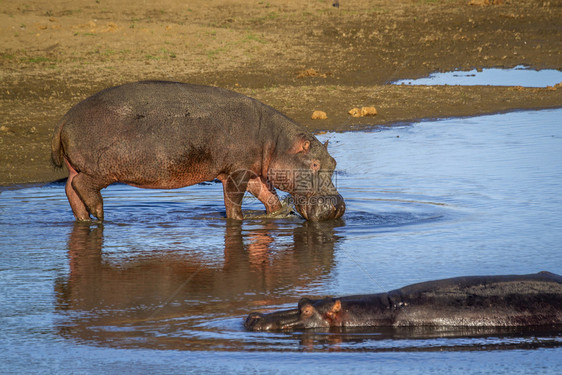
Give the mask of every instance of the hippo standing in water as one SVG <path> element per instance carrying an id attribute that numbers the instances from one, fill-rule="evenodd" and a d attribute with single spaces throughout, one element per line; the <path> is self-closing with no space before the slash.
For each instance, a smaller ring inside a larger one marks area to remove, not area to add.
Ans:
<path id="1" fill-rule="evenodd" d="M 222 182 L 227 219 L 243 219 L 241 205 L 245 191 L 249 191 L 265 205 L 268 214 L 282 208 L 274 188 L 289 192 L 293 197 L 296 210 L 306 219 L 314 221 L 339 218 L 345 212 L 345 204 L 331 180 L 336 164 L 324 145 L 305 129 L 274 109 L 254 99 L 224 89 L 173 82 L 148 81 L 122 85 L 104 90 L 75 105 L 62 119 L 55 130 L 52 141 L 52 162 L 60 168 L 65 163 L 70 173 L 66 185 L 66 194 L 77 221 L 89 221 L 91 215 L 103 221 L 103 203 L 100 190 L 115 182 L 120 182 L 139 187 L 166 189 L 179 188 L 218 178 Z"/>
<path id="2" fill-rule="evenodd" d="M 339 327 L 418 327 L 424 326 L 497 327 L 562 325 L 562 277 L 549 272 L 540 272 L 536 274 L 525 275 L 461 277 L 415 284 L 385 293 L 313 300 L 303 298 L 296 309 L 273 312 L 269 314 L 250 313 L 245 322 L 245 327 L 250 330 L 257 331 Z"/>

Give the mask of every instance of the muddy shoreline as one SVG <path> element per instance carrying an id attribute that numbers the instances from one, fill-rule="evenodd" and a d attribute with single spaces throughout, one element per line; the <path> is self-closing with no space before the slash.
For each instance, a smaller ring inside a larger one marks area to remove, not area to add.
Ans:
<path id="1" fill-rule="evenodd" d="M 490 5 L 469 5 L 470 1 L 372 1 L 340 2 L 340 9 L 333 8 L 330 1 L 302 2 L 294 0 L 261 2 L 241 1 L 169 1 L 165 3 L 152 1 L 111 4 L 81 0 L 53 4 L 44 0 L 7 4 L 0 11 L 0 157 L 0 185 L 46 182 L 64 177 L 67 172 L 54 170 L 50 164 L 50 137 L 57 122 L 72 105 L 105 87 L 145 79 L 163 79 L 225 87 L 256 98 L 274 107 L 313 131 L 339 131 L 414 121 L 419 119 L 466 116 L 526 109 L 562 107 L 562 89 L 476 86 L 397 86 L 387 84 L 395 80 L 426 76 L 432 72 L 491 67 L 513 67 L 521 64 L 537 69 L 562 69 L 561 1 L 480 1 Z M 375 105 L 378 113 L 375 117 L 355 118 L 348 115 L 349 108 Z M 327 120 L 310 120 L 314 109 L 327 112 Z"/>

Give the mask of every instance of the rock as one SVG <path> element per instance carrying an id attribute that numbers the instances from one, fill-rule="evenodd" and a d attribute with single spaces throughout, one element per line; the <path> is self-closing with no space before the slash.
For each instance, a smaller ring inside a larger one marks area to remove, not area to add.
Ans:
<path id="1" fill-rule="evenodd" d="M 327 119 L 327 115 L 325 112 L 317 110 L 315 110 L 312 114 L 311 119 L 314 120 L 322 120 Z"/>
<path id="2" fill-rule="evenodd" d="M 353 117 L 359 117 L 372 116 L 377 115 L 377 111 L 375 107 L 371 106 L 367 107 L 357 108 L 354 108 L 347 112 Z"/>
<path id="3" fill-rule="evenodd" d="M 115 32 L 119 29 L 118 25 L 112 22 L 109 22 L 106 26 L 106 27 L 102 29 L 102 32 Z"/>
<path id="4" fill-rule="evenodd" d="M 300 72 L 299 73 L 297 76 L 297 78 L 313 77 L 318 77 L 325 78 L 327 77 L 327 73 L 321 73 L 316 70 L 312 68 L 310 68 Z"/>
<path id="5" fill-rule="evenodd" d="M 361 117 L 361 109 L 360 109 L 356 107 L 348 111 L 349 114 L 353 117 Z"/>
<path id="6" fill-rule="evenodd" d="M 11 129 L 6 126 L 2 125 L 1 127 L 0 125 L 0 134 L 10 135 L 11 136 L 15 135 L 15 132 L 11 130 Z"/>
<path id="7" fill-rule="evenodd" d="M 371 107 L 362 107 L 361 110 L 361 116 L 373 116 L 377 115 L 377 111 L 375 107 L 369 106 Z"/>
<path id="8" fill-rule="evenodd" d="M 484 6 L 495 5 L 502 5 L 506 2 L 503 0 L 470 0 L 469 2 L 468 0 L 468 5 Z"/>

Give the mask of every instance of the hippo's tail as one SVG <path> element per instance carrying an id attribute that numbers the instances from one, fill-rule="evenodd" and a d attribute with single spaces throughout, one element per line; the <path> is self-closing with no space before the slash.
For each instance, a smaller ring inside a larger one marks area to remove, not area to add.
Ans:
<path id="1" fill-rule="evenodd" d="M 63 126 L 65 122 L 64 119 L 59 122 L 55 128 L 52 139 L 51 148 L 51 162 L 55 168 L 62 168 L 64 159 L 62 143 L 61 142 L 61 134 Z"/>

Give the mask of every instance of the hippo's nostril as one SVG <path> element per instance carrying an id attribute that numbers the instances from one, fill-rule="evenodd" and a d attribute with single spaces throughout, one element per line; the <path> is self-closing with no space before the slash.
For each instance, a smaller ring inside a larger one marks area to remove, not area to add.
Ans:
<path id="1" fill-rule="evenodd" d="M 335 206 L 336 210 L 335 217 L 333 218 L 338 218 L 342 216 L 345 212 L 346 208 L 345 202 L 342 196 L 338 194 L 337 202 Z"/>
<path id="2" fill-rule="evenodd" d="M 345 203 L 343 197 L 339 194 L 334 194 L 332 195 L 323 195 L 301 196 L 296 195 L 294 201 L 296 210 L 306 219 L 312 221 L 319 221 L 336 219 L 342 216 L 345 212 Z"/>

